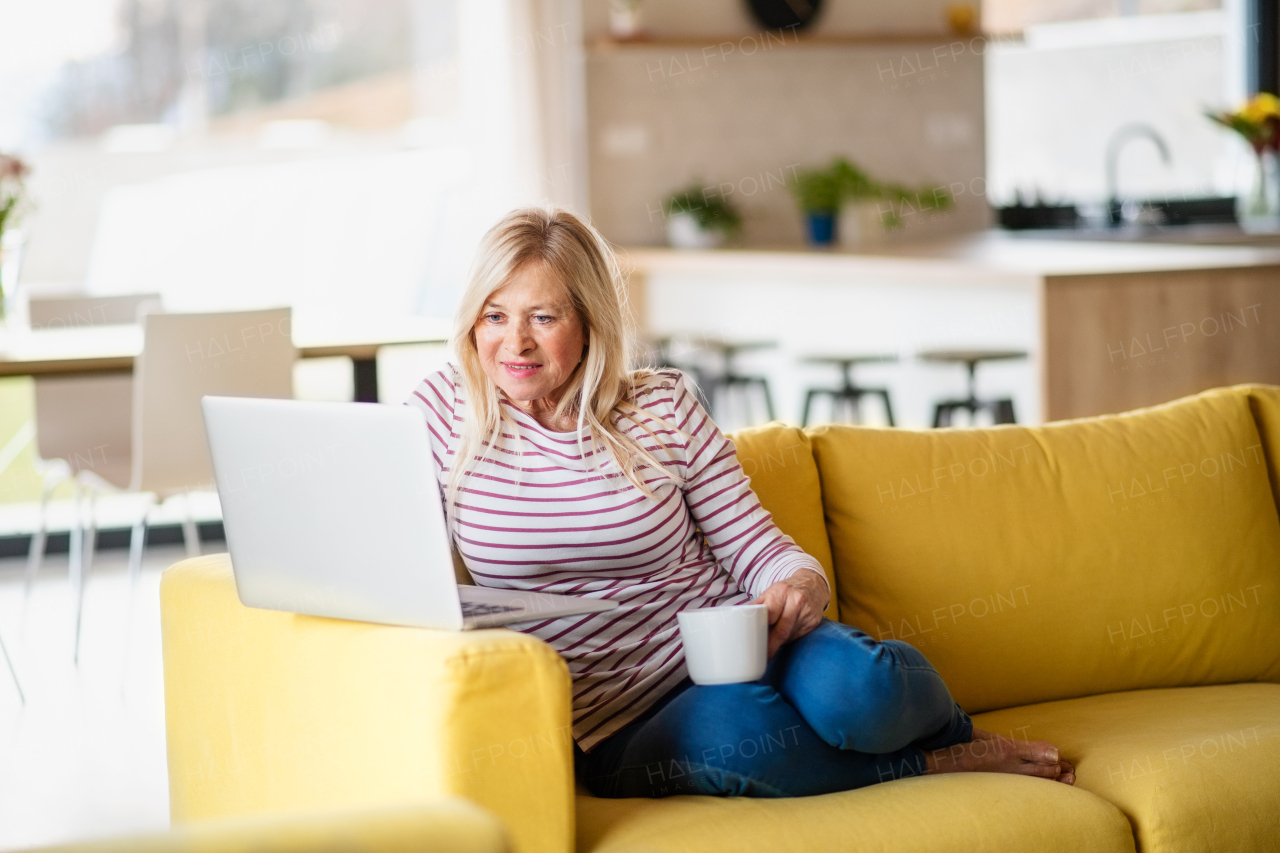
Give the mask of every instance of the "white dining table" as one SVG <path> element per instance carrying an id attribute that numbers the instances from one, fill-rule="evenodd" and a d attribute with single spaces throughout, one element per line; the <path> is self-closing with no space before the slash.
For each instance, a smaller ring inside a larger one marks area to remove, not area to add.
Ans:
<path id="1" fill-rule="evenodd" d="M 65 328 L 33 330 L 22 328 L 0 331 L 0 376 L 75 375 L 130 372 L 143 348 L 143 329 L 136 325 L 85 325 Z M 448 321 L 409 315 L 340 317 L 296 315 L 292 324 L 292 337 L 300 358 L 348 357 L 352 359 L 356 402 L 378 402 L 376 353 L 382 346 L 445 343 L 451 334 Z"/>

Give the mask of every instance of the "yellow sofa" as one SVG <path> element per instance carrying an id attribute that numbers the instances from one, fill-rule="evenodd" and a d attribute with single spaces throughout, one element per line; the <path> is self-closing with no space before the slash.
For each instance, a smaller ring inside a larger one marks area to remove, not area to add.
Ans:
<path id="1" fill-rule="evenodd" d="M 507 853 L 504 831 L 495 817 L 473 804 L 455 797 L 426 803 L 357 809 L 312 811 L 230 817 L 190 823 L 168 832 L 42 848 L 28 853 L 321 853 L 422 853 Z"/>
<path id="2" fill-rule="evenodd" d="M 838 592 L 830 614 L 881 638 L 902 638 L 925 651 L 978 726 L 1006 735 L 1054 741 L 1077 766 L 1077 785 L 991 774 L 954 774 L 904 779 L 854 791 L 794 800 L 711 799 L 599 800 L 574 791 L 567 669 L 546 645 L 513 631 L 447 633 L 362 624 L 248 609 L 238 603 L 226 556 L 185 561 L 165 572 L 162 600 L 171 802 L 174 821 L 286 809 L 351 806 L 451 794 L 472 799 L 501 818 L 516 853 L 660 853 L 714 849 L 781 851 L 1126 851 L 1275 850 L 1280 831 L 1280 388 L 1239 385 L 1133 413 L 1041 426 L 919 432 L 836 426 L 802 430 L 772 425 L 733 436 L 754 487 L 781 527 L 824 564 Z"/>

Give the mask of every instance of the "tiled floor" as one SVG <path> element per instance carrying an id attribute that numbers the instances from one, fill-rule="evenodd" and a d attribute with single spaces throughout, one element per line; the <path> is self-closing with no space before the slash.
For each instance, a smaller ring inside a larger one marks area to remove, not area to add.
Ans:
<path id="1" fill-rule="evenodd" d="M 149 547 L 130 616 L 125 550 L 100 551 L 86 588 L 82 645 L 79 666 L 73 665 L 73 610 L 65 554 L 48 556 L 28 599 L 23 598 L 23 559 L 0 559 L 0 629 L 26 693 L 26 705 L 21 705 L 7 670 L 0 661 L 0 850 L 167 828 L 168 810 L 158 592 L 160 571 L 185 556 L 182 547 Z"/>

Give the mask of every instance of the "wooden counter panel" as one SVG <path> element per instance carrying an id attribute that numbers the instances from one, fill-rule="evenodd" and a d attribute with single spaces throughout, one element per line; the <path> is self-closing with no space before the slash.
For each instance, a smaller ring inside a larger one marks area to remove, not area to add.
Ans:
<path id="1" fill-rule="evenodd" d="M 1044 279 L 1045 420 L 1057 420 L 1119 412 L 1165 402 L 1214 387 L 1250 382 L 1280 384 L 1280 265 L 1246 268 L 1111 275 L 1049 276 Z"/>

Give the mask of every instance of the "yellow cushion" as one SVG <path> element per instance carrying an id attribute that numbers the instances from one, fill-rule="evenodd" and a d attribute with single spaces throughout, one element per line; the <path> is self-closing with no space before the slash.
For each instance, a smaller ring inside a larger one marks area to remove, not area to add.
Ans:
<path id="1" fill-rule="evenodd" d="M 1009 709 L 978 716 L 974 725 L 1001 733 L 1053 741 L 1077 767 L 1077 786 L 1117 805 L 1132 822 L 1142 853 L 1176 853 L 1213 850 L 1276 851 L 1280 837 L 1280 684 L 1245 684 L 1125 692 Z"/>
<path id="2" fill-rule="evenodd" d="M 46 848 L 39 853 L 313 853 L 317 851 L 342 851 L 346 853 L 418 853 L 426 848 L 436 853 L 504 853 L 507 849 L 501 824 L 482 808 L 460 799 L 443 799 L 420 805 L 383 807 L 335 813 L 331 811 L 243 816 L 189 824 L 166 833 Z"/>
<path id="3" fill-rule="evenodd" d="M 752 488 L 779 528 L 794 539 L 797 545 L 822 564 L 834 594 L 825 614 L 831 619 L 839 618 L 832 554 L 823 515 L 822 498 L 818 472 L 809 437 L 797 428 L 772 424 L 767 426 L 741 430 L 729 436 L 734 443 L 743 469 L 751 481 Z"/>
<path id="4" fill-rule="evenodd" d="M 577 853 L 697 853 L 758 850 L 773 853 L 856 853 L 860 851 L 893 851 L 897 853 L 1026 853 L 1134 851 L 1129 825 L 1115 808 L 1090 793 L 1048 780 L 992 774 L 952 774 L 899 780 L 843 793 L 792 799 L 728 799 L 682 796 L 659 800 L 605 800 L 582 796 L 578 797 Z"/>
<path id="5" fill-rule="evenodd" d="M 832 426 L 812 430 L 838 583 L 841 619 L 879 638 L 901 638 L 924 650 L 963 707 L 972 712 L 1126 689 L 1280 679 L 1280 524 L 1247 391 L 1236 389 L 1209 393 L 1130 414 L 1027 428 L 913 431 Z"/>
<path id="6" fill-rule="evenodd" d="M 226 816 L 307 809 L 352 808 L 428 800 L 445 795 L 461 796 L 491 810 L 508 830 L 514 853 L 564 853 L 573 833 L 573 782 L 569 676 L 565 664 L 549 646 L 530 636 L 509 630 L 452 632 L 379 625 L 247 608 L 238 601 L 227 554 L 183 561 L 163 573 L 161 599 L 170 802 L 174 823 Z"/>

